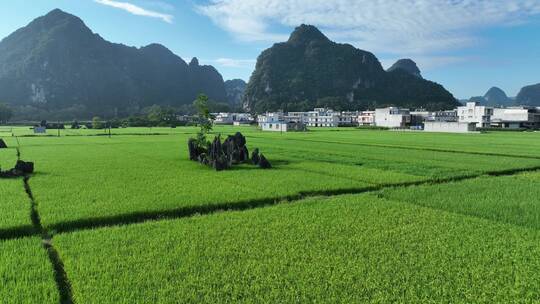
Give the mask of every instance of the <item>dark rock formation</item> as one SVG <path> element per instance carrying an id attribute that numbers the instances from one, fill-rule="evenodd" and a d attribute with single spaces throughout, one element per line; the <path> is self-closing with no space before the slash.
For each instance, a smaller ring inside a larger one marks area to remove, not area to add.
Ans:
<path id="1" fill-rule="evenodd" d="M 253 165 L 259 165 L 260 159 L 259 153 L 259 149 L 257 147 L 252 153 L 251 160 Z"/>
<path id="2" fill-rule="evenodd" d="M 230 165 L 236 164 L 243 163 L 249 160 L 249 154 L 248 150 L 246 146 L 246 139 L 241 133 L 237 132 L 234 136 L 229 136 L 223 144 L 223 149 L 228 157 Z"/>
<path id="3" fill-rule="evenodd" d="M 231 167 L 231 163 L 230 162 L 231 156 L 225 153 L 225 151 L 221 141 L 220 135 L 218 135 L 214 140 L 209 149 L 208 154 L 210 164 L 216 171 L 220 171 L 225 170 Z"/>
<path id="4" fill-rule="evenodd" d="M 194 161 L 198 160 L 199 157 L 201 153 L 201 151 L 199 151 L 196 140 L 192 138 L 191 137 L 188 141 L 188 146 L 189 156 L 190 160 Z"/>
<path id="5" fill-rule="evenodd" d="M 4 149 L 8 148 L 4 140 L 2 139 L 0 139 L 0 149 Z"/>
<path id="6" fill-rule="evenodd" d="M 7 171 L 1 171 L 0 169 L 0 178 L 12 178 L 23 177 L 33 173 L 34 171 L 34 163 L 32 162 L 27 162 L 19 160 L 18 160 L 15 167 Z"/>
<path id="7" fill-rule="evenodd" d="M 260 156 L 259 167 L 263 169 L 268 169 L 272 168 L 272 167 L 270 163 L 263 154 L 260 154 Z"/>
<path id="8" fill-rule="evenodd" d="M 24 174 L 32 174 L 34 171 L 34 163 L 32 162 L 27 162 L 19 160 L 18 160 L 15 167 L 15 170 L 18 171 L 22 172 Z"/>
<path id="9" fill-rule="evenodd" d="M 248 162 L 250 161 L 248 149 L 246 145 L 246 139 L 241 133 L 237 132 L 235 135 L 229 136 L 222 144 L 220 135 L 216 136 L 211 144 L 204 150 L 195 138 L 188 139 L 189 160 L 200 162 L 199 163 L 213 167 L 216 171 L 220 171 L 228 169 L 235 165 Z M 259 149 L 255 149 L 252 155 L 252 162 L 254 165 L 258 165 L 262 168 L 272 168 L 268 160 L 264 159 L 264 163 L 261 165 L 262 158 L 259 155 Z"/>

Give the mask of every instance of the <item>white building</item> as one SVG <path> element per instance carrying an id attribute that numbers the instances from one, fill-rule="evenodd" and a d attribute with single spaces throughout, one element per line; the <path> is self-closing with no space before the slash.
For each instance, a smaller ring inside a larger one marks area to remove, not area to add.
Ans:
<path id="1" fill-rule="evenodd" d="M 360 112 L 358 118 L 358 125 L 361 126 L 371 126 L 375 125 L 375 111 L 362 111 L 364 112 Z"/>
<path id="2" fill-rule="evenodd" d="M 315 108 L 314 111 L 307 112 L 308 118 L 308 124 L 306 124 L 310 127 L 338 127 L 339 123 L 339 113 L 335 112 L 332 110 L 324 108 Z"/>
<path id="3" fill-rule="evenodd" d="M 404 109 L 393 107 L 378 109 L 375 110 L 375 125 L 380 127 L 393 128 L 405 128 L 410 123 L 411 119 L 410 111 L 408 109 Z"/>
<path id="4" fill-rule="evenodd" d="M 427 121 L 447 122 L 457 122 L 458 120 L 457 110 L 446 110 L 444 111 L 440 111 L 432 112 L 430 117 Z"/>
<path id="5" fill-rule="evenodd" d="M 309 116 L 307 112 L 289 112 L 284 115 L 284 120 L 286 121 L 290 121 L 299 122 L 303 123 L 307 125 L 309 121 Z"/>
<path id="6" fill-rule="evenodd" d="M 495 127 L 506 128 L 514 129 L 525 128 L 535 129 L 540 128 L 540 112 L 537 108 L 527 107 L 513 107 L 509 108 L 495 108 L 493 114 L 491 118 L 491 126 Z"/>
<path id="7" fill-rule="evenodd" d="M 287 115 L 282 112 L 269 112 L 264 115 L 259 115 L 257 120 L 260 128 L 264 131 L 280 132 L 299 131 L 306 131 L 306 124 L 302 120 L 302 115 L 293 115 L 292 118 Z"/>
<path id="8" fill-rule="evenodd" d="M 457 110 L 458 114 L 458 122 L 465 123 L 475 123 L 478 128 L 483 128 L 490 127 L 491 119 L 494 110 L 490 107 L 482 106 L 477 102 L 468 102 L 465 106 L 460 107 L 459 106 Z"/>
<path id="9" fill-rule="evenodd" d="M 232 125 L 236 122 L 243 123 L 250 123 L 253 121 L 253 117 L 248 113 L 216 113 L 214 114 L 215 118 L 214 123 L 217 124 L 225 124 Z"/>
<path id="10" fill-rule="evenodd" d="M 359 112 L 357 111 L 343 111 L 339 114 L 338 121 L 338 126 L 347 127 L 358 126 L 358 122 Z"/>
<path id="11" fill-rule="evenodd" d="M 277 121 L 279 122 L 266 122 L 261 125 L 261 129 L 264 131 L 283 132 L 287 132 L 288 128 L 288 123 L 281 121 Z"/>
<path id="12" fill-rule="evenodd" d="M 284 120 L 284 116 L 283 112 L 267 112 L 267 113 L 263 115 L 259 115 L 257 118 L 258 125 L 262 128 L 264 123 L 274 123 L 283 122 Z"/>
<path id="13" fill-rule="evenodd" d="M 476 131 L 476 123 L 451 122 L 439 121 L 424 121 L 424 132 L 436 132 L 459 133 L 465 133 L 472 132 Z"/>
<path id="14" fill-rule="evenodd" d="M 423 109 L 417 109 L 419 110 L 409 112 L 411 117 L 410 120 L 410 124 L 411 128 L 419 129 L 423 129 L 424 122 L 429 120 L 432 114 L 432 113 Z"/>

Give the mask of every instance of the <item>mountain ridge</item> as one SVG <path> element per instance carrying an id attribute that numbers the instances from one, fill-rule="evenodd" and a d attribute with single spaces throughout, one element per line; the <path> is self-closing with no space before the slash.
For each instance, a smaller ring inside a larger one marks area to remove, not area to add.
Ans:
<path id="1" fill-rule="evenodd" d="M 343 44 L 332 42 L 315 27 L 308 25 L 301 25 L 294 30 L 288 41 L 275 44 L 270 48 L 262 52 L 258 58 L 256 68 L 249 81 L 243 100 L 243 105 L 246 110 L 261 112 L 272 110 L 305 110 L 318 106 L 327 106 L 337 109 L 364 109 L 391 105 L 409 107 L 422 107 L 432 109 L 452 108 L 458 105 L 457 100 L 440 85 L 409 74 L 408 72 L 401 70 L 386 72 L 375 55 L 367 51 L 358 49 L 349 44 Z"/>
<path id="2" fill-rule="evenodd" d="M 56 8 L 47 14 L 37 18 L 0 41 L 0 100 L 16 105 L 37 107 L 52 111 L 79 105 L 86 108 L 89 115 L 122 116 L 137 112 L 142 108 L 153 104 L 175 106 L 190 104 L 199 93 L 206 93 L 211 99 L 221 102 L 226 101 L 225 85 L 222 77 L 214 67 L 199 65 L 198 60 L 188 63 L 161 44 L 152 44 L 138 48 L 107 41 L 87 27 L 81 19 Z"/>
<path id="3" fill-rule="evenodd" d="M 402 70 L 409 73 L 410 74 L 420 78 L 423 78 L 421 74 L 421 72 L 416 63 L 411 59 L 400 59 L 390 67 L 387 71 L 390 72 L 398 70 Z"/>

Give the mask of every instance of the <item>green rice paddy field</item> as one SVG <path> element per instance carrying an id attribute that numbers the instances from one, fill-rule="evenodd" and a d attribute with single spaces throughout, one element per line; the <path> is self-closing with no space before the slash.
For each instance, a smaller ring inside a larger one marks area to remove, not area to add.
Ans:
<path id="1" fill-rule="evenodd" d="M 264 171 L 245 164 L 224 172 L 216 172 L 187 159 L 187 139 L 196 132 L 196 128 L 134 128 L 113 130 L 111 139 L 101 130 L 62 130 L 59 137 L 48 135 L 33 136 L 29 128 L 0 128 L 0 135 L 11 148 L 0 150 L 0 168 L 13 167 L 19 145 L 22 159 L 36 162 L 36 173 L 28 179 L 0 180 L 0 303 L 395 303 L 527 303 L 540 302 L 540 133 L 495 132 L 480 134 L 437 134 L 346 129 L 331 129 L 297 133 L 264 133 L 252 128 L 216 127 L 215 132 L 225 135 L 240 131 L 247 137 L 249 148 L 259 147 L 275 167 Z"/>

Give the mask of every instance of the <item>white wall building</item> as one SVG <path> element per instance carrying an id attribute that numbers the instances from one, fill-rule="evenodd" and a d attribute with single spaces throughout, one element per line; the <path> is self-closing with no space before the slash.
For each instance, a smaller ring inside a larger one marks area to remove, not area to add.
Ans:
<path id="1" fill-rule="evenodd" d="M 445 111 L 440 111 L 432 112 L 429 118 L 428 117 L 428 121 L 447 122 L 457 122 L 458 120 L 457 110 L 443 110 Z"/>
<path id="2" fill-rule="evenodd" d="M 494 109 L 490 107 L 482 106 L 476 102 L 467 102 L 466 106 L 458 107 L 457 113 L 458 111 L 458 122 L 465 123 L 475 123 L 477 128 L 483 128 L 490 127 L 491 119 L 491 115 L 492 117 Z"/>
<path id="3" fill-rule="evenodd" d="M 215 118 L 214 123 L 217 124 L 228 124 L 232 125 L 236 122 L 245 123 L 249 123 L 253 121 L 253 118 L 251 114 L 247 113 L 216 113 L 214 114 Z"/>
<path id="4" fill-rule="evenodd" d="M 288 128 L 288 123 L 281 121 L 277 121 L 279 122 L 266 122 L 261 125 L 261 129 L 264 131 L 283 132 L 287 132 Z"/>
<path id="5" fill-rule="evenodd" d="M 281 121 L 277 122 L 267 122 L 263 123 L 261 127 L 262 131 L 280 132 L 299 131 L 306 131 L 306 129 L 305 125 L 301 122 L 294 122 L 292 121 L 288 122 Z"/>
<path id="6" fill-rule="evenodd" d="M 375 111 L 362 111 L 364 112 L 360 112 L 358 118 L 358 125 L 363 126 L 371 126 L 375 125 Z"/>
<path id="7" fill-rule="evenodd" d="M 289 112 L 284 116 L 284 120 L 286 121 L 290 121 L 299 122 L 303 123 L 307 125 L 309 120 L 309 117 L 308 112 Z"/>
<path id="8" fill-rule="evenodd" d="M 339 124 L 339 113 L 333 111 L 333 110 L 322 108 L 315 108 L 314 111 L 307 112 L 308 116 L 308 121 L 307 125 L 310 127 L 337 127 Z"/>
<path id="9" fill-rule="evenodd" d="M 358 122 L 359 112 L 357 111 L 342 111 L 339 115 L 338 126 L 349 127 L 354 126 L 358 126 Z"/>
<path id="10" fill-rule="evenodd" d="M 393 128 L 404 128 L 410 123 L 411 119 L 410 111 L 408 109 L 404 109 L 393 107 L 388 108 L 378 109 L 375 110 L 375 125 L 380 127 Z"/>
<path id="11" fill-rule="evenodd" d="M 284 114 L 281 112 L 267 112 L 267 113 L 263 115 L 259 115 L 257 118 L 258 125 L 262 128 L 264 123 L 274 123 L 283 122 L 284 120 Z"/>
<path id="12" fill-rule="evenodd" d="M 459 133 L 465 133 L 472 132 L 476 131 L 476 123 L 453 122 L 437 121 L 424 121 L 424 132 L 436 132 Z"/>
<path id="13" fill-rule="evenodd" d="M 535 129 L 540 127 L 540 112 L 537 108 L 527 107 L 514 107 L 510 108 L 495 108 L 493 114 L 491 118 L 491 126 L 503 128 L 517 129 L 522 128 L 531 128 Z"/>

